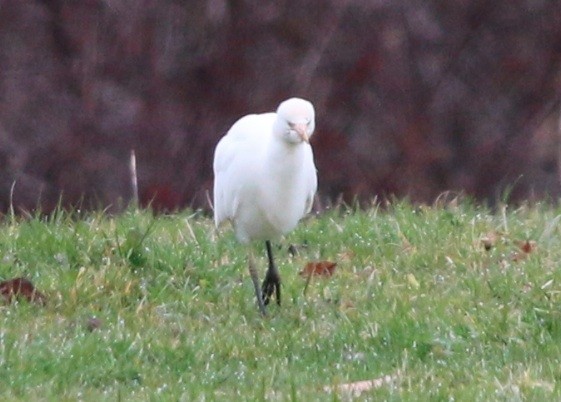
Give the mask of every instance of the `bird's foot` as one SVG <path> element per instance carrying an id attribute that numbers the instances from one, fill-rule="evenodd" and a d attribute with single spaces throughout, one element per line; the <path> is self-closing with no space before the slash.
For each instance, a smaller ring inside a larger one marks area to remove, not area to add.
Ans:
<path id="1" fill-rule="evenodd" d="M 262 285 L 262 297 L 264 305 L 268 305 L 274 292 L 275 294 L 276 300 L 279 307 L 281 303 L 281 286 L 280 275 L 276 269 L 269 269 L 266 274 L 265 278 Z"/>
<path id="2" fill-rule="evenodd" d="M 250 252 L 248 259 L 249 263 L 248 266 L 250 275 L 253 283 L 256 297 L 258 306 L 260 311 L 263 316 L 266 316 L 266 311 L 262 296 L 262 291 L 259 285 L 258 274 L 254 262 L 253 257 Z"/>

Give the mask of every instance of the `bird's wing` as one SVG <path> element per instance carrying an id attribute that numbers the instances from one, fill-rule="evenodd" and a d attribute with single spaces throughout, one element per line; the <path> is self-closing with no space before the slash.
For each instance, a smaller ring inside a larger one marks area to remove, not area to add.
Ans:
<path id="1" fill-rule="evenodd" d="M 215 151 L 213 167 L 214 173 L 214 206 L 214 217 L 216 226 L 219 226 L 221 222 L 232 217 L 232 200 L 229 199 L 226 189 L 228 181 L 228 166 L 230 166 L 235 156 L 234 149 L 234 145 L 228 136 L 224 136 L 217 145 Z"/>
<path id="2" fill-rule="evenodd" d="M 312 208 L 315 195 L 317 188 L 317 171 L 314 162 L 313 157 L 313 153 L 311 148 L 308 144 L 309 152 L 306 152 L 306 158 L 307 156 L 306 164 L 310 168 L 306 168 L 307 176 L 306 182 L 307 186 L 307 195 L 305 207 L 305 212 L 306 214 L 310 212 Z"/>
<path id="3" fill-rule="evenodd" d="M 214 173 L 214 218 L 217 226 L 223 221 L 234 218 L 240 202 L 240 196 L 243 188 L 253 181 L 257 162 L 256 157 L 261 154 L 259 150 L 267 141 L 267 131 L 262 128 L 271 125 L 274 118 L 274 113 L 256 115 L 248 115 L 238 120 L 216 146 L 213 165 Z"/>

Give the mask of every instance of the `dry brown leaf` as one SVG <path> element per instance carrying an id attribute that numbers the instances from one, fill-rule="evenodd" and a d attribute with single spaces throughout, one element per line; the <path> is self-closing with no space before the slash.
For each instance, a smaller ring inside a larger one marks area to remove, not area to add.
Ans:
<path id="1" fill-rule="evenodd" d="M 522 241 L 518 243 L 520 250 L 527 254 L 531 253 L 535 251 L 537 246 L 536 242 L 531 240 L 525 240 L 527 241 Z"/>
<path id="2" fill-rule="evenodd" d="M 481 238 L 481 243 L 484 247 L 486 251 L 488 251 L 492 249 L 496 244 L 498 239 L 499 239 L 497 232 L 493 231 L 486 234 L 486 235 Z"/>
<path id="3" fill-rule="evenodd" d="M 525 240 L 527 241 L 519 241 L 517 244 L 520 250 L 521 251 L 517 251 L 513 252 L 511 257 L 512 261 L 517 262 L 523 260 L 528 257 L 528 255 L 535 251 L 537 247 L 537 245 L 535 241 L 529 240 Z"/>
<path id="4" fill-rule="evenodd" d="M 354 303 L 353 302 L 349 300 L 346 300 L 341 303 L 341 307 L 344 309 L 354 309 L 355 307 Z"/>
<path id="5" fill-rule="evenodd" d="M 30 302 L 34 302 L 41 305 L 46 305 L 46 297 L 36 289 L 30 280 L 21 277 L 0 282 L 0 293 L 8 303 L 11 303 L 18 299 L 24 299 Z"/>
<path id="6" fill-rule="evenodd" d="M 89 317 L 85 324 L 86 329 L 91 332 L 98 329 L 102 326 L 102 322 L 99 318 L 95 317 Z"/>
<path id="7" fill-rule="evenodd" d="M 329 277 L 333 275 L 337 263 L 332 262 L 328 261 L 320 261 L 318 262 L 308 262 L 303 270 L 298 273 L 302 276 L 322 276 Z"/>

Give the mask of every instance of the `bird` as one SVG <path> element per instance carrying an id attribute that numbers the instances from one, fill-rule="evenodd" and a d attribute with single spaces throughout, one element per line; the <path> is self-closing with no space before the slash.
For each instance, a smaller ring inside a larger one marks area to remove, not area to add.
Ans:
<path id="1" fill-rule="evenodd" d="M 312 148 L 309 141 L 315 131 L 315 109 L 311 102 L 295 97 L 282 101 L 275 112 L 247 115 L 238 119 L 216 145 L 213 163 L 214 178 L 213 195 L 214 220 L 217 228 L 227 221 L 231 222 L 236 238 L 240 243 L 248 245 L 256 241 L 264 241 L 268 260 L 268 268 L 261 288 L 251 247 L 248 247 L 248 267 L 260 312 L 266 316 L 266 308 L 274 293 L 277 304 L 281 305 L 281 287 L 280 274 L 274 261 L 271 242 L 292 231 L 303 217 L 311 211 L 318 183 Z"/>

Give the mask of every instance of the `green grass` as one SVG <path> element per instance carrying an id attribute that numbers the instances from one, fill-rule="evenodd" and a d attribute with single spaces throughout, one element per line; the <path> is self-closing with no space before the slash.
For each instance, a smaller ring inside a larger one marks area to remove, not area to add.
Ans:
<path id="1" fill-rule="evenodd" d="M 79 214 L 58 211 L 47 217 L 17 218 L 5 217 L 0 225 L 0 279 L 27 276 L 50 300 L 45 308 L 24 301 L 0 307 L 0 400 L 172 401 L 215 400 L 347 400 L 350 396 L 343 392 L 327 393 L 324 387 L 393 375 L 392 382 L 364 392 L 360 399 L 391 400 L 560 400 L 558 381 L 561 377 L 561 252 L 560 208 L 546 205 L 525 206 L 496 213 L 470 203 L 419 208 L 402 201 L 386 207 L 365 210 L 339 209 L 306 220 L 275 249 L 283 280 L 283 307 L 270 306 L 268 318 L 259 315 L 247 269 L 246 249 L 237 243 L 229 228 L 216 232 L 210 219 L 198 213 L 186 212 L 170 216 L 154 216 L 148 211 L 111 216 L 100 213 Z M 339 263 L 333 278 L 313 279 L 303 296 L 305 280 L 297 274 L 308 261 L 331 260 Z M 535 240 L 537 248 L 522 258 L 518 241 Z M 266 263 L 262 244 L 254 245 L 262 278 Z M 487 235 L 497 236 L 490 250 L 485 250 L 480 240 Z M 295 258 L 286 251 L 289 243 L 301 250 Z"/>

